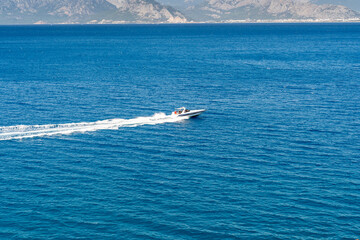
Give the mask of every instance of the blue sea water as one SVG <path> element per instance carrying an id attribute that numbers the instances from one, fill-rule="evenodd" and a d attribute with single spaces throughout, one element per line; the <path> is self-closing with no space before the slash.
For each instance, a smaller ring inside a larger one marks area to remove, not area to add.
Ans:
<path id="1" fill-rule="evenodd" d="M 0 26 L 0 239 L 357 239 L 360 235 L 360 24 L 231 24 L 227 25 L 145 25 L 91 26 Z M 174 108 L 182 105 L 192 109 L 207 108 L 207 112 L 197 118 L 179 121 L 168 116 Z"/>

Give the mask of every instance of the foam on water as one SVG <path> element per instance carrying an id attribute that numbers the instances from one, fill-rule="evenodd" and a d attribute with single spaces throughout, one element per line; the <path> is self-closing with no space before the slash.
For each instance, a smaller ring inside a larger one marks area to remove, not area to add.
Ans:
<path id="1" fill-rule="evenodd" d="M 118 129 L 122 127 L 135 127 L 143 125 L 153 125 L 171 122 L 177 122 L 188 118 L 181 118 L 175 117 L 171 115 L 167 115 L 163 113 L 157 113 L 150 117 L 140 117 L 132 119 L 111 119 L 92 122 L 71 123 L 63 124 L 32 125 L 24 125 L 8 126 L 0 127 L 0 140 L 8 140 L 28 138 L 56 135 L 61 134 L 71 134 L 77 132 L 88 132 L 107 129 Z"/>

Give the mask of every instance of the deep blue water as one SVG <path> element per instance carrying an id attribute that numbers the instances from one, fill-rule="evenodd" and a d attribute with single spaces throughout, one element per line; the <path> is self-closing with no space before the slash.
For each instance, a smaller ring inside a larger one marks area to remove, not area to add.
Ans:
<path id="1" fill-rule="evenodd" d="M 238 25 L 135 25 L 113 26 L 0 26 L 0 239 L 13 239 L 353 239 L 360 238 L 360 24 L 242 24 Z M 174 108 L 182 105 L 192 109 L 207 108 L 207 112 L 197 118 L 174 122 L 168 116 Z"/>

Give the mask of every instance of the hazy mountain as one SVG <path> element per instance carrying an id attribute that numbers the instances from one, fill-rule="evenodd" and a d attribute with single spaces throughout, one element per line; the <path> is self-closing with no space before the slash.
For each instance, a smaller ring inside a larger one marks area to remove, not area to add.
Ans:
<path id="1" fill-rule="evenodd" d="M 270 20 L 283 19 L 316 20 L 314 19 L 330 20 L 347 19 L 360 18 L 360 14 L 359 13 L 341 5 L 323 4 L 316 4 L 317 2 L 332 1 L 338 1 L 336 0 L 255 0 L 178 0 L 177 6 L 191 19 L 198 21 L 212 21 L 217 22 L 243 20 Z M 176 0 L 160 0 L 165 3 L 168 4 Z"/>
<path id="2" fill-rule="evenodd" d="M 360 0 L 311 0 L 312 3 L 317 4 L 325 4 L 342 5 L 347 7 L 356 11 L 360 11 Z M 175 7 L 181 9 L 201 4 L 202 3 L 206 1 L 204 0 L 158 0 L 159 3 Z"/>
<path id="3" fill-rule="evenodd" d="M 358 0 L 312 0 L 313 3 L 318 4 L 327 4 L 342 5 L 347 7 L 356 11 L 360 11 L 360 1 Z"/>
<path id="4" fill-rule="evenodd" d="M 171 23 L 185 22 L 189 19 L 193 21 L 217 22 L 221 22 L 269 20 L 290 19 L 308 20 L 325 19 L 329 20 L 348 19 L 360 18 L 360 14 L 342 5 L 322 4 L 315 3 L 334 2 L 341 0 L 160 0 L 164 4 L 161 4 L 154 0 L 37 0 L 0 0 L 0 24 L 20 24 L 43 23 L 160 23 L 164 22 Z M 175 7 L 185 13 L 186 17 L 179 11 L 174 8 Z M 349 2 L 359 0 L 342 0 Z"/>
<path id="5" fill-rule="evenodd" d="M 60 0 L 1 0 L 0 5 L 0 24 L 29 24 L 38 22 L 55 23 L 107 23 L 138 22 L 154 23 L 165 22 L 185 22 L 186 20 L 183 14 L 171 7 L 164 6 L 153 0 Z"/>
<path id="6" fill-rule="evenodd" d="M 195 6 L 200 4 L 206 1 L 204 0 L 158 0 L 158 2 L 164 5 L 170 6 L 174 7 L 178 9 L 183 9 L 189 7 Z"/>

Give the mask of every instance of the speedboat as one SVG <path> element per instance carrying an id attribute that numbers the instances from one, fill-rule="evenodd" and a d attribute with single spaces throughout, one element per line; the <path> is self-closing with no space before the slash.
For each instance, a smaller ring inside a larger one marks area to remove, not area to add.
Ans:
<path id="1" fill-rule="evenodd" d="M 184 108 L 186 107 L 180 107 L 182 108 L 177 108 L 172 114 L 172 116 L 181 117 L 195 117 L 206 111 L 206 109 L 195 110 L 191 110 Z"/>

